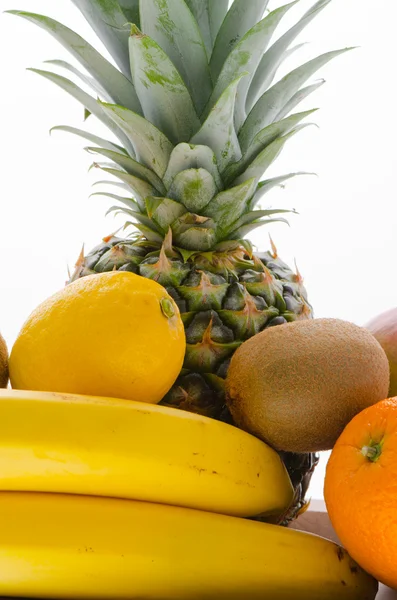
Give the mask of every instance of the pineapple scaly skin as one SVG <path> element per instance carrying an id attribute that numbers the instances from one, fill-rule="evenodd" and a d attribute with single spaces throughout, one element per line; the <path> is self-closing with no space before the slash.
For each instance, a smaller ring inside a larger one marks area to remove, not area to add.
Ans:
<path id="1" fill-rule="evenodd" d="M 296 2 L 268 11 L 269 0 L 157 0 L 72 0 L 105 46 L 113 62 L 107 60 L 78 34 L 51 18 L 26 11 L 7 11 L 33 22 L 58 40 L 84 68 L 83 72 L 63 60 L 48 61 L 52 67 L 63 69 L 84 82 L 84 90 L 73 81 L 50 70 L 30 69 L 62 88 L 84 106 L 85 114 L 98 118 L 117 141 L 100 138 L 91 132 L 64 125 L 53 129 L 76 134 L 90 141 L 87 151 L 108 162 L 94 162 L 94 166 L 115 178 L 116 193 L 101 192 L 119 204 L 109 210 L 125 213 L 126 225 L 133 225 L 139 233 L 127 238 L 108 237 L 86 256 L 82 255 L 71 280 L 94 273 L 115 270 L 130 271 L 155 280 L 167 288 L 180 307 L 187 338 L 185 363 L 179 379 L 162 403 L 230 422 L 224 400 L 224 381 L 232 354 L 244 341 L 268 327 L 313 316 L 301 277 L 280 260 L 275 249 L 256 257 L 246 236 L 257 227 L 286 219 L 279 215 L 292 211 L 263 207 L 265 194 L 301 172 L 264 179 L 267 171 L 290 139 L 309 124 L 305 120 L 317 109 L 293 112 L 297 106 L 324 83 L 323 79 L 307 86 L 306 82 L 325 64 L 348 49 L 325 53 L 292 70 L 276 83 L 278 68 L 299 48 L 294 41 L 305 28 L 332 0 L 319 0 L 287 31 L 273 41 L 279 25 Z M 295 503 L 282 519 L 285 524 L 300 511 L 317 456 L 281 454 L 295 488 Z"/>
<path id="2" fill-rule="evenodd" d="M 230 416 L 225 406 L 224 383 L 230 360 L 235 350 L 246 340 L 266 328 L 300 319 L 312 318 L 312 312 L 300 274 L 292 271 L 278 256 L 276 250 L 256 256 L 240 245 L 227 253 L 218 252 L 193 255 L 185 262 L 175 247 L 167 244 L 169 237 L 159 248 L 143 239 L 133 240 L 110 236 L 88 254 L 80 257 L 71 281 L 87 275 L 115 270 L 128 271 L 155 280 L 165 287 L 178 304 L 185 326 L 187 345 L 184 367 L 180 377 L 164 399 L 163 404 L 218 419 L 230 421 Z"/>

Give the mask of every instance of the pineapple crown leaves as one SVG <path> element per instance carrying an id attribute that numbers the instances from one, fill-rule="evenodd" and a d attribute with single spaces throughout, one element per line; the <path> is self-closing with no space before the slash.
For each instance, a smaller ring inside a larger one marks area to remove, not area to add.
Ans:
<path id="1" fill-rule="evenodd" d="M 230 7 L 228 0 L 72 0 L 108 50 L 115 64 L 109 61 L 79 35 L 54 19 L 34 13 L 14 10 L 8 12 L 31 21 L 55 37 L 83 67 L 83 71 L 61 59 L 46 62 L 78 78 L 91 93 L 86 92 L 70 79 L 48 70 L 30 69 L 61 87 L 83 105 L 87 115 L 93 114 L 109 128 L 119 142 L 103 139 L 87 131 L 67 126 L 59 126 L 52 129 L 80 135 L 91 143 L 87 150 L 108 159 L 111 163 L 95 163 L 96 167 L 117 178 L 129 197 L 107 194 L 122 204 L 119 210 L 136 222 L 136 227 L 152 244 L 160 243 L 171 228 L 175 244 L 185 251 L 211 252 L 222 243 L 234 244 L 253 229 L 265 223 L 285 220 L 277 215 L 286 210 L 254 210 L 254 206 L 269 190 L 299 173 L 260 181 L 289 139 L 309 124 L 301 122 L 315 110 L 292 113 L 296 106 L 316 90 L 324 81 L 306 85 L 307 80 L 326 63 L 349 48 L 326 53 L 293 70 L 277 82 L 273 83 L 279 67 L 299 46 L 293 46 L 297 36 L 332 0 L 319 0 L 285 33 L 273 42 L 273 38 L 284 17 L 300 0 L 295 0 L 272 11 L 268 10 L 268 0 L 235 0 Z"/>

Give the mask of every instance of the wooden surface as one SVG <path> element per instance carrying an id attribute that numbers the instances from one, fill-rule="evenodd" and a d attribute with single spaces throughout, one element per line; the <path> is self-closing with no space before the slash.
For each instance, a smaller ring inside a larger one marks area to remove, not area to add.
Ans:
<path id="1" fill-rule="evenodd" d="M 292 528 L 317 534 L 332 540 L 337 543 L 340 543 L 327 515 L 324 502 L 320 501 L 312 501 L 310 509 L 295 521 L 291 526 Z M 397 591 L 393 591 L 380 583 L 379 591 L 376 600 L 397 600 Z"/>

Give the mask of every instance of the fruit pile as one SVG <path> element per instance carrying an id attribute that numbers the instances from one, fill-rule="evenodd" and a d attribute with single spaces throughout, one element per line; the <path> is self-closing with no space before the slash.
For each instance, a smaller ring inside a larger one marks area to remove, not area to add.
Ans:
<path id="1" fill-rule="evenodd" d="M 297 47 L 294 40 L 331 0 L 320 0 L 278 38 L 277 28 L 296 1 L 269 12 L 264 0 L 183 0 L 72 0 L 106 47 L 111 62 L 75 32 L 51 18 L 29 12 L 9 11 L 42 27 L 68 49 L 89 75 L 64 61 L 49 61 L 83 81 L 84 88 L 52 71 L 32 69 L 58 85 L 84 105 L 86 119 L 92 114 L 110 129 L 115 142 L 67 125 L 55 128 L 89 139 L 88 151 L 111 162 L 95 162 L 95 167 L 119 180 L 113 184 L 125 195 L 108 193 L 135 231 L 128 237 L 109 236 L 86 256 L 81 255 L 68 285 L 38 307 L 25 322 L 9 356 L 0 337 L 0 386 L 13 388 L 0 391 L 0 596 L 175 600 L 270 600 L 300 598 L 307 600 L 374 600 L 378 579 L 397 586 L 394 570 L 393 486 L 387 475 L 393 472 L 393 401 L 378 404 L 388 396 L 392 341 L 385 352 L 370 331 L 335 319 L 314 319 L 302 278 L 281 260 L 272 241 L 271 251 L 256 256 L 246 235 L 259 226 L 283 220 L 287 210 L 262 207 L 266 193 L 300 172 L 269 178 L 266 173 L 288 140 L 302 129 L 313 110 L 292 111 L 324 82 L 305 85 L 314 72 L 348 49 L 325 53 L 298 67 L 274 83 L 278 69 Z M 330 515 L 347 551 L 327 540 L 283 527 L 308 507 L 305 496 L 318 451 L 334 448 L 325 489 Z M 387 507 L 383 517 L 364 524 L 372 496 L 365 493 L 373 485 L 383 485 L 375 500 Z M 380 559 L 369 538 L 380 534 L 387 560 Z"/>
<path id="2" fill-rule="evenodd" d="M 160 284 L 127 272 L 113 272 L 81 278 L 42 303 L 24 323 L 8 360 L 12 389 L 0 393 L 0 490 L 2 546 L 0 594 L 10 596 L 62 597 L 151 598 L 285 598 L 298 593 L 306 598 L 373 599 L 378 585 L 342 548 L 324 539 L 276 525 L 294 504 L 294 487 L 278 451 L 309 452 L 332 447 L 351 417 L 388 394 L 389 366 L 383 349 L 368 331 L 342 321 L 325 319 L 302 321 L 265 330 L 241 345 L 233 357 L 226 381 L 227 403 L 238 427 L 207 417 L 157 405 L 178 376 L 186 349 L 184 329 L 177 305 Z M 337 488 L 331 483 L 331 498 Z M 115 389 L 119 398 L 110 397 Z"/>

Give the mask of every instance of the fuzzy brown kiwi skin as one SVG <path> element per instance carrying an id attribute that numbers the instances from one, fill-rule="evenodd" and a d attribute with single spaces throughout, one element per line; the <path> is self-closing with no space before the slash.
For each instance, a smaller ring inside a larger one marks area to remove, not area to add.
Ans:
<path id="1" fill-rule="evenodd" d="M 9 375 L 8 364 L 8 352 L 6 344 L 4 338 L 0 335 L 0 388 L 6 388 L 8 384 Z"/>
<path id="2" fill-rule="evenodd" d="M 227 403 L 236 425 L 263 440 L 278 450 L 297 453 L 316 452 L 331 449 L 347 424 L 358 412 L 379 401 L 387 398 L 390 378 L 389 365 L 385 352 L 370 332 L 351 323 L 335 319 L 315 319 L 304 321 L 298 321 L 265 330 L 244 343 L 233 356 L 226 381 Z"/>

